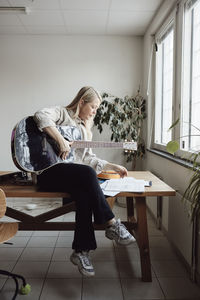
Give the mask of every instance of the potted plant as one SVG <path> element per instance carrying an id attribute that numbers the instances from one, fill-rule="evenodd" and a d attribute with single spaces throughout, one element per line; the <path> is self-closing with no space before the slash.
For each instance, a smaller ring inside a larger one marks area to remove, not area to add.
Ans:
<path id="1" fill-rule="evenodd" d="M 198 150 L 192 153 L 188 158 L 191 163 L 191 169 L 194 171 L 189 181 L 189 183 L 184 192 L 182 199 L 185 203 L 188 199 L 190 203 L 190 208 L 188 213 L 192 226 L 192 249 L 191 272 L 191 278 L 193 281 L 197 281 L 197 272 L 199 244 L 199 240 L 200 218 L 200 163 L 197 161 L 200 156 L 200 151 Z M 179 142 L 176 140 L 171 140 L 167 145 L 167 151 L 173 155 L 179 148 Z M 176 126 L 179 122 L 179 118 L 169 129 L 169 130 Z M 200 132 L 200 129 L 194 126 L 196 130 Z M 195 135 L 200 137 L 200 134 Z"/>
<path id="2" fill-rule="evenodd" d="M 190 207 L 189 216 L 192 223 L 195 219 L 195 218 L 200 216 L 200 162 L 199 164 L 198 159 L 200 156 L 200 151 L 194 151 L 188 158 L 188 159 L 191 163 L 191 169 L 193 170 L 193 174 L 185 191 L 183 195 L 183 200 L 189 200 L 190 202 Z M 178 149 L 179 151 L 179 143 L 177 140 L 173 140 L 167 143 L 167 151 L 172 154 L 174 154 Z M 169 129 L 170 130 L 176 126 L 179 122 L 179 118 Z M 200 132 L 199 128 L 195 127 L 199 132 Z M 199 135 L 196 136 L 200 136 L 200 133 Z"/>
<path id="3" fill-rule="evenodd" d="M 141 132 L 143 120 L 146 118 L 145 107 L 145 102 L 144 98 L 140 94 L 139 89 L 135 97 L 124 96 L 124 98 L 120 98 L 107 93 L 103 93 L 102 96 L 103 100 L 98 110 L 94 120 L 94 124 L 101 134 L 103 130 L 103 124 L 107 124 L 111 130 L 111 140 L 116 142 L 123 141 L 132 141 L 132 140 L 137 142 L 137 151 L 124 150 L 124 154 L 126 157 L 126 161 L 128 162 L 132 161 L 133 165 L 133 169 L 135 169 L 136 163 L 136 158 L 142 158 L 145 153 L 145 148 L 144 141 L 142 138 Z"/>

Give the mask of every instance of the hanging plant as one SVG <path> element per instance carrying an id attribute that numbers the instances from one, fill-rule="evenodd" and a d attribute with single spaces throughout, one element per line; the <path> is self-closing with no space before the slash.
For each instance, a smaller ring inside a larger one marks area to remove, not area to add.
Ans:
<path id="1" fill-rule="evenodd" d="M 137 142 L 137 151 L 124 150 L 124 154 L 127 162 L 133 161 L 133 168 L 135 168 L 136 162 L 136 158 L 142 158 L 145 153 L 145 149 L 144 140 L 142 139 L 141 132 L 143 120 L 146 118 L 145 107 L 145 101 L 138 91 L 137 96 L 133 97 L 126 96 L 123 98 L 116 97 L 107 93 L 103 93 L 102 96 L 103 101 L 100 106 L 94 119 L 94 124 L 101 134 L 103 130 L 103 124 L 107 124 L 111 130 L 111 140 L 116 142 L 133 141 Z"/>

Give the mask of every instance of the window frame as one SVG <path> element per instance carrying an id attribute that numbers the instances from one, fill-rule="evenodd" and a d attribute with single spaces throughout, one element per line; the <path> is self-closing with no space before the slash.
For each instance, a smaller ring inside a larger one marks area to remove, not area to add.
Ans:
<path id="1" fill-rule="evenodd" d="M 184 33 L 186 17 L 185 13 L 187 4 L 189 7 L 189 3 L 193 2 L 195 6 L 195 2 L 199 2 L 199 6 L 200 5 L 200 1 L 196 0 L 185 0 L 182 6 L 183 24 L 183 43 L 182 47 L 183 57 L 182 66 L 183 70 L 182 75 L 182 80 L 184 83 L 184 75 L 185 77 L 184 70 L 184 54 L 185 56 L 184 49 L 185 31 Z M 189 91 L 189 97 L 191 97 L 191 92 L 193 81 L 191 85 L 191 80 L 193 65 L 193 53 L 191 53 L 193 50 L 193 44 L 194 43 L 190 44 L 190 58 L 189 56 L 190 63 L 189 68 L 190 66 L 190 74 L 189 78 L 190 82 L 190 87 L 188 87 Z M 195 152 L 182 149 L 180 152 L 182 155 L 187 154 L 191 154 Z M 180 111 L 181 121 L 182 121 L 183 108 L 181 106 L 181 113 Z M 188 127 L 189 131 L 193 130 L 192 129 L 192 122 Z M 189 105 L 189 107 L 192 115 L 192 107 L 190 102 Z M 182 130 L 181 129 L 183 128 L 180 128 L 180 136 L 183 136 Z M 181 103 L 182 105 L 183 93 L 183 89 L 182 87 L 182 92 Z M 190 148 L 191 138 L 191 137 L 188 138 L 189 142 L 189 146 Z M 193 37 L 194 32 L 190 29 L 191 31 L 190 33 Z M 193 116 L 189 115 L 189 119 L 191 119 L 191 117 Z M 180 140 L 180 144 L 182 142 L 181 138 Z M 191 98 L 188 102 L 192 101 Z M 191 8 L 193 5 L 192 3 Z M 193 22 L 192 18 L 191 21 Z M 192 25 L 190 24 L 189 24 L 190 26 Z"/>
<path id="2" fill-rule="evenodd" d="M 170 28 L 174 29 L 173 30 L 173 70 L 172 89 L 173 89 L 172 94 L 172 123 L 174 122 L 175 118 L 174 106 L 175 92 L 175 82 L 176 70 L 175 66 L 176 58 L 175 56 L 176 52 L 176 8 L 175 8 L 163 23 L 160 29 L 156 32 L 154 40 L 155 45 L 158 45 L 157 44 L 160 39 L 165 35 Z M 154 71 L 154 83 L 155 81 L 154 88 L 154 98 L 153 109 L 154 113 L 153 128 L 152 137 L 151 148 L 154 148 L 158 150 L 166 151 L 166 147 L 164 144 L 160 144 L 155 142 L 155 121 L 156 113 L 155 115 L 156 103 L 156 53 L 156 46 L 155 46 L 154 53 L 153 52 L 154 58 L 154 66 L 155 64 Z M 170 138 L 174 139 L 174 134 L 172 131 L 172 137 Z"/>
<path id="3" fill-rule="evenodd" d="M 174 25 L 174 53 L 173 60 L 174 58 L 173 67 L 173 84 L 172 107 L 172 124 L 180 117 L 180 121 L 172 130 L 172 140 L 177 140 L 180 144 L 181 130 L 182 107 L 182 103 L 183 91 L 182 84 L 184 73 L 184 49 L 185 33 L 184 29 L 185 25 L 185 8 L 187 4 L 190 0 L 179 1 L 179 4 L 175 6 L 171 13 L 163 23 L 160 29 L 156 32 L 155 37 L 155 44 L 157 39 L 172 21 L 173 19 Z M 155 143 L 155 116 L 154 116 L 151 139 L 150 148 L 167 152 L 166 146 L 161 144 Z M 153 74 L 154 74 L 153 78 L 155 82 L 154 91 L 154 101 L 152 101 L 152 107 L 153 115 L 155 115 L 155 110 L 156 82 L 156 54 L 154 50 L 154 70 L 152 70 Z M 186 150 L 179 149 L 174 155 L 175 156 L 182 159 L 187 158 L 193 153 Z"/>

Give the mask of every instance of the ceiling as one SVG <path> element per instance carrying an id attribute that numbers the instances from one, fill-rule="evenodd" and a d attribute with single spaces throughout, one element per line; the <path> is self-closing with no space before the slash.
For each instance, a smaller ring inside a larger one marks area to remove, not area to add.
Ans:
<path id="1" fill-rule="evenodd" d="M 24 12 L 12 12 L 0 11 L 0 34 L 33 34 L 44 35 L 48 34 L 61 35 L 144 35 L 144 34 L 157 10 L 164 0 L 0 0 L 0 7 L 11 6 L 24 6 L 29 8 L 30 11 L 28 15 Z"/>

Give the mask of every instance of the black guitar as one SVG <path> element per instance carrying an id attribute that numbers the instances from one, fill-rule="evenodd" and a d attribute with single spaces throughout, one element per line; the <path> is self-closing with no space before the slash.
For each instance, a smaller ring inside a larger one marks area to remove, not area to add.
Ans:
<path id="1" fill-rule="evenodd" d="M 32 116 L 30 116 L 20 121 L 15 127 L 12 132 L 11 141 L 11 145 L 12 157 L 15 164 L 19 169 L 23 171 L 30 172 L 42 171 L 56 164 L 66 162 L 74 162 L 74 156 L 73 154 L 74 148 L 102 148 L 106 147 L 113 148 L 121 148 L 132 151 L 137 149 L 137 145 L 136 142 L 107 142 L 85 141 L 81 141 L 82 138 L 80 130 L 76 127 L 72 126 L 57 126 L 58 130 L 66 140 L 73 142 L 71 146 L 71 150 L 65 161 L 58 156 L 59 151 L 58 147 L 55 141 L 51 137 L 44 133 L 39 130 Z"/>

